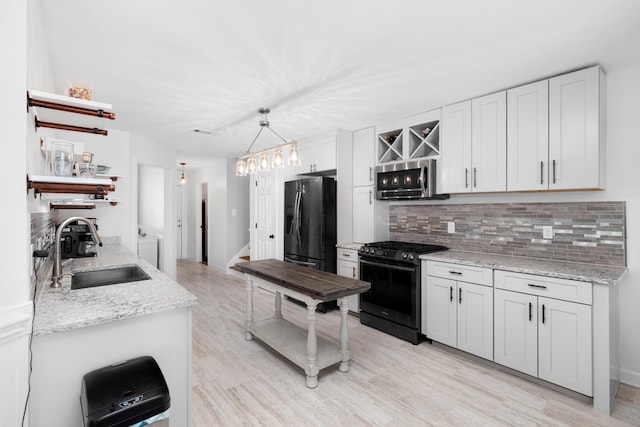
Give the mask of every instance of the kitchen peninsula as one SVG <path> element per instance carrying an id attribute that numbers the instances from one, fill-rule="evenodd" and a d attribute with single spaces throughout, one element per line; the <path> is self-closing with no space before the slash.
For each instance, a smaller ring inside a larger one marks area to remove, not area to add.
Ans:
<path id="1" fill-rule="evenodd" d="M 79 396 L 82 377 L 89 371 L 139 356 L 148 355 L 156 359 L 168 384 L 171 398 L 171 419 L 177 425 L 190 425 L 191 367 L 191 307 L 197 302 L 197 298 L 163 273 L 119 244 L 113 243 L 98 249 L 96 258 L 75 258 L 65 267 L 64 272 L 77 272 L 132 265 L 138 265 L 149 276 L 149 280 L 72 290 L 70 276 L 64 276 L 61 288 L 50 288 L 47 283 L 42 289 L 37 300 L 33 332 L 33 365 L 30 405 L 30 426 L 66 427 L 78 424 L 81 417 Z"/>
<path id="2" fill-rule="evenodd" d="M 245 274 L 248 295 L 246 319 L 246 340 L 253 340 L 254 336 L 273 348 L 305 371 L 307 388 L 315 388 L 318 383 L 317 377 L 319 370 L 340 362 L 339 368 L 340 372 L 348 372 L 350 355 L 348 348 L 347 316 L 348 312 L 348 297 L 364 292 L 370 288 L 370 283 L 273 259 L 240 263 L 235 266 Z M 340 345 L 338 349 L 327 341 L 317 338 L 315 328 L 316 308 L 319 303 L 336 300 L 341 312 L 340 335 Z M 283 294 L 304 302 L 308 310 L 308 332 L 282 318 L 281 309 L 281 294 Z M 258 322 L 253 321 L 253 291 L 256 286 L 275 292 L 275 317 Z"/>

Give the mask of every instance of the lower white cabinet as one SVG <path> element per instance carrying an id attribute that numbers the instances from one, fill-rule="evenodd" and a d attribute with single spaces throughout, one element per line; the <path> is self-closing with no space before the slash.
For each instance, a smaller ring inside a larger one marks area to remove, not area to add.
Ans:
<path id="1" fill-rule="evenodd" d="M 359 279 L 359 260 L 357 251 L 353 249 L 337 248 L 337 274 L 341 276 L 355 279 Z M 348 296 L 348 302 L 349 310 L 355 313 L 359 313 L 359 294 Z"/>
<path id="2" fill-rule="evenodd" d="M 589 396 L 593 396 L 592 373 L 592 329 L 591 284 L 589 283 L 495 270 L 495 297 L 494 310 L 495 340 L 494 361 L 503 365 Z"/>
<path id="3" fill-rule="evenodd" d="M 493 291 L 492 282 L 487 283 L 481 277 L 491 277 L 491 269 L 462 266 L 447 263 L 427 261 L 426 266 L 423 270 L 422 315 L 421 331 L 430 339 L 493 361 Z M 441 276 L 451 276 L 463 279 L 467 276 L 479 278 L 480 283 L 472 283 Z"/>

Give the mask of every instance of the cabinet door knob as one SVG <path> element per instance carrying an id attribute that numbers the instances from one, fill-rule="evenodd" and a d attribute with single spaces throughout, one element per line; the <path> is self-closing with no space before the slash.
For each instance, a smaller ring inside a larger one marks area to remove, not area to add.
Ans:
<path id="1" fill-rule="evenodd" d="M 270 240 L 271 239 L 274 239 L 275 235 L 274 237 L 274 234 L 273 234 L 269 235 Z"/>

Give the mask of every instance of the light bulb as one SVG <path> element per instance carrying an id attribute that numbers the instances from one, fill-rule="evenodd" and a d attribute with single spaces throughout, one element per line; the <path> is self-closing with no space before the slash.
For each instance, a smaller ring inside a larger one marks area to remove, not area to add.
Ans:
<path id="1" fill-rule="evenodd" d="M 247 173 L 251 174 L 255 173 L 257 168 L 256 161 L 254 157 L 250 157 L 247 162 Z"/>
<path id="2" fill-rule="evenodd" d="M 272 163 L 272 168 L 281 168 L 285 165 L 284 164 L 282 156 L 282 152 L 281 149 L 277 149 L 273 156 Z"/>
<path id="3" fill-rule="evenodd" d="M 258 166 L 258 170 L 261 171 L 268 171 L 269 169 L 268 155 L 265 153 L 263 153 L 260 157 Z"/>
<path id="4" fill-rule="evenodd" d="M 237 162 L 236 169 L 236 176 L 246 176 L 247 172 L 247 167 L 246 163 L 243 159 L 239 159 Z"/>
<path id="5" fill-rule="evenodd" d="M 292 145 L 291 148 L 288 159 L 288 164 L 291 165 L 298 165 L 300 164 L 300 160 L 297 149 L 297 145 Z"/>

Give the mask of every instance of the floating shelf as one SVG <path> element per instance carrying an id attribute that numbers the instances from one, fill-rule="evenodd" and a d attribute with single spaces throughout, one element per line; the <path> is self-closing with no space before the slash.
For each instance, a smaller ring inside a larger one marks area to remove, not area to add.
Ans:
<path id="1" fill-rule="evenodd" d="M 35 128 L 44 127 L 79 132 L 107 135 L 108 131 L 101 128 L 105 119 L 115 120 L 116 115 L 112 110 L 111 104 L 102 103 L 80 99 L 33 90 L 27 92 L 27 109 L 35 106 Z"/>
<path id="2" fill-rule="evenodd" d="M 111 191 L 115 191 L 115 186 L 111 179 L 91 179 L 71 177 L 43 176 L 27 176 L 27 191 L 34 188 L 34 198 L 37 194 L 48 193 L 88 194 L 104 196 Z"/>

